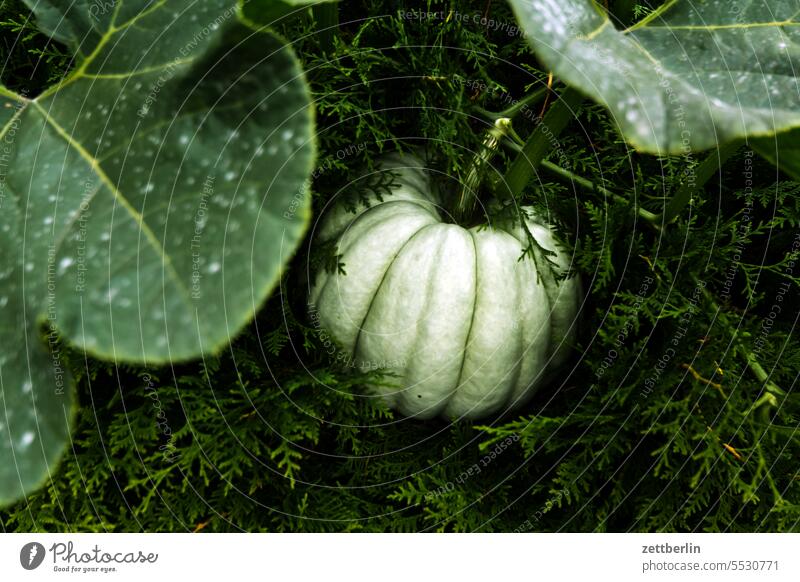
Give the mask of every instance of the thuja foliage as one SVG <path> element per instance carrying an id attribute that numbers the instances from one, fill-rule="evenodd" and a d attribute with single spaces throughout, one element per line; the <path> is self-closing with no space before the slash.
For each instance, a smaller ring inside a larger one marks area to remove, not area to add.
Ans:
<path id="1" fill-rule="evenodd" d="M 799 402 L 796 391 L 800 346 L 794 339 L 800 277 L 800 185 L 785 179 L 742 144 L 673 224 L 653 225 L 642 219 L 641 209 L 657 213 L 708 153 L 660 159 L 628 150 L 605 111 L 586 102 L 563 133 L 521 202 L 545 208 L 574 250 L 574 265 L 586 293 L 575 356 L 555 381 L 521 411 L 478 423 L 406 420 L 384 409 L 362 391 L 366 375 L 338 357 L 325 334 L 307 314 L 309 248 L 297 254 L 275 294 L 231 347 L 203 362 L 153 369 L 114 365 L 62 348 L 77 379 L 80 408 L 68 454 L 48 486 L 0 514 L 4 531 L 798 531 L 800 529 Z M 283 22 L 283 35 L 293 38 L 317 100 L 320 154 L 313 185 L 316 215 L 382 152 L 426 148 L 443 189 L 462 178 L 473 152 L 498 113 L 548 82 L 503 3 L 467 2 L 413 5 L 365 0 L 340 6 L 341 34 L 322 47 L 312 14 L 305 12 Z M 57 61 L 58 49 L 36 35 L 20 35 L 12 51 L 5 44 L 6 84 L 36 88 L 27 64 L 51 57 L 52 70 L 65 70 L 69 63 Z M 515 131 L 526 137 L 556 95 L 552 93 L 513 115 Z M 0 23 L 27 17 L 17 3 L 4 3 Z M 515 155 L 513 145 L 505 144 L 493 161 L 499 170 Z M 620 2 L 628 19 L 648 11 L 649 5 Z"/>
<path id="2" fill-rule="evenodd" d="M 35 26 L 35 22 L 31 13 L 21 0 L 4 0 L 0 6 L 0 38 L 2 38 L 3 80 L 7 87 L 23 95 L 27 95 L 41 91 L 46 85 L 61 79 L 71 67 L 72 57 L 66 49 L 57 43 L 53 42 Z"/>

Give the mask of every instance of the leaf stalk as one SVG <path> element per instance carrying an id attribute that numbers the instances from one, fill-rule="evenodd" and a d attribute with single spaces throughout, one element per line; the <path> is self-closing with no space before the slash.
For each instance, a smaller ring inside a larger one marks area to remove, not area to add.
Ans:
<path id="1" fill-rule="evenodd" d="M 582 101 L 582 97 L 576 90 L 568 89 L 563 92 L 558 100 L 554 102 L 544 117 L 531 134 L 520 152 L 510 166 L 504 177 L 504 183 L 509 197 L 513 200 L 518 200 L 527 185 L 545 156 L 554 148 L 554 142 L 559 134 L 573 118 L 576 109 Z"/>
<path id="2" fill-rule="evenodd" d="M 719 170 L 723 164 L 728 159 L 737 151 L 741 144 L 738 140 L 722 145 L 706 157 L 693 171 L 692 178 L 685 181 L 667 203 L 663 213 L 656 216 L 656 220 L 663 225 L 673 222 L 683 211 L 686 206 L 690 203 L 692 198 Z"/>

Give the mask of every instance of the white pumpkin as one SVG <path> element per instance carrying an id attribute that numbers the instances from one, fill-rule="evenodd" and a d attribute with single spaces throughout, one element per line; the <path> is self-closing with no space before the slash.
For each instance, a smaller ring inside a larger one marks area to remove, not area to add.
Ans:
<path id="1" fill-rule="evenodd" d="M 361 369 L 384 369 L 384 380 L 370 388 L 403 414 L 420 418 L 437 416 L 476 418 L 523 404 L 568 355 L 579 304 L 579 281 L 573 277 L 558 282 L 545 260 L 538 261 L 546 272 L 539 272 L 530 256 L 520 260 L 524 248 L 528 246 L 526 235 L 519 225 L 510 231 L 487 226 L 468 228 L 442 222 L 439 203 L 421 158 L 393 154 L 382 159 L 376 171 L 392 171 L 396 177 L 390 195 L 374 196 L 353 210 L 340 203 L 327 212 L 316 236 L 320 242 L 335 239 L 345 273 L 317 272 L 309 304 L 320 324 Z M 569 268 L 569 257 L 558 246 L 550 228 L 526 209 L 528 229 L 541 247 L 556 253 L 551 259 L 562 269 Z"/>

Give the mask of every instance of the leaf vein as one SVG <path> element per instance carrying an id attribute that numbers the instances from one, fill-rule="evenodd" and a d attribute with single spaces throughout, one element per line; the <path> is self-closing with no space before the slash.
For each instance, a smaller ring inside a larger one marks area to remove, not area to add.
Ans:
<path id="1" fill-rule="evenodd" d="M 64 139 L 68 146 L 74 148 L 84 160 L 88 163 L 100 180 L 109 190 L 122 207 L 138 225 L 144 234 L 146 239 L 161 258 L 164 271 L 169 274 L 175 286 L 184 297 L 187 308 L 191 309 L 192 304 L 189 291 L 181 279 L 170 257 L 161 243 L 145 220 L 142 214 L 136 210 L 104 171 L 97 159 L 93 156 L 78 142 L 54 119 L 48 113 L 38 102 L 31 101 L 35 108 L 49 125 Z M 92 193 L 90 198 L 93 199 L 102 188 L 99 188 Z M 75 219 L 67 225 L 67 231 L 74 223 Z"/>

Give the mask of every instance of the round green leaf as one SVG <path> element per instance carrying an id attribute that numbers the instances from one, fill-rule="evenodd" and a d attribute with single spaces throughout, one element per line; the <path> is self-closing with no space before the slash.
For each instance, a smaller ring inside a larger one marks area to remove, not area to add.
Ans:
<path id="1" fill-rule="evenodd" d="M 150 2 L 145 0 L 105 3 L 65 0 L 30 1 L 42 28 L 71 47 L 77 56 L 76 69 L 59 85 L 30 101 L 3 89 L 3 142 L 9 144 L 3 158 L 4 204 L 15 211 L 0 212 L 4 277 L 0 282 L 0 327 L 5 348 L 0 367 L 3 407 L 0 421 L 0 502 L 18 497 L 43 479 L 67 439 L 69 390 L 52 399 L 54 360 L 41 340 L 43 320 L 69 342 L 104 358 L 150 364 L 190 358 L 224 347 L 250 319 L 272 289 L 303 235 L 311 212 L 307 183 L 314 157 L 312 105 L 302 71 L 290 47 L 271 31 L 251 29 L 239 20 L 236 0 Z"/>
<path id="2" fill-rule="evenodd" d="M 770 134 L 800 125 L 800 86 L 796 75 L 800 67 L 800 13 L 797 0 L 755 0 L 731 3 L 668 0 L 656 11 L 626 31 L 616 29 L 604 9 L 590 0 L 509 0 L 537 55 L 559 78 L 609 108 L 627 141 L 640 150 L 663 155 L 706 149 L 737 138 Z"/>
<path id="3" fill-rule="evenodd" d="M 0 329 L 2 333 L 2 350 L 0 354 L 0 505 L 14 501 L 40 486 L 49 476 L 53 466 L 62 454 L 68 438 L 73 406 L 71 380 L 62 363 L 57 338 L 51 331 L 46 335 L 52 349 L 49 353 L 42 341 L 38 319 L 40 311 L 29 304 L 25 292 L 25 280 L 31 275 L 20 261 L 21 255 L 13 251 L 20 245 L 21 215 L 5 180 L 0 178 L 0 296 Z M 19 112 L 20 101 L 0 98 L 0 112 Z M 7 116 L 5 135 L 13 135 L 19 117 Z M 0 148 L 0 166 L 4 165 L 3 156 L 13 147 L 5 140 Z"/>

